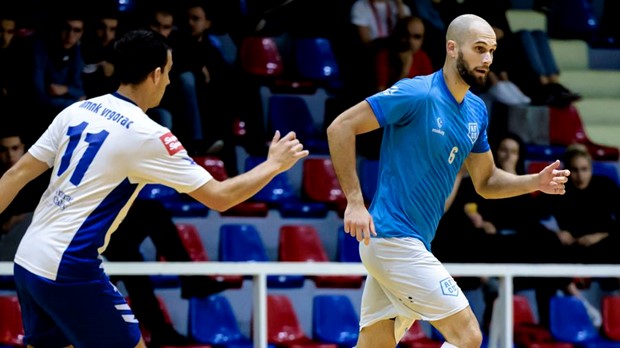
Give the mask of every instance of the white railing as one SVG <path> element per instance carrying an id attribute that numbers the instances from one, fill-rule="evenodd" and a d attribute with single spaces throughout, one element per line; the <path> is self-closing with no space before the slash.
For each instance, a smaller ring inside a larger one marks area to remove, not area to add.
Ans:
<path id="1" fill-rule="evenodd" d="M 228 275 L 248 275 L 253 277 L 253 305 L 255 318 L 253 328 L 254 347 L 267 348 L 267 319 L 266 306 L 267 284 L 266 280 L 268 275 L 366 275 L 366 269 L 359 263 L 313 263 L 267 262 L 255 263 L 249 262 L 105 262 L 104 267 L 108 275 Z M 518 277 L 620 277 L 620 265 L 543 264 L 444 264 L 452 276 L 476 276 L 499 277 L 500 281 L 499 297 L 493 311 L 489 347 L 494 348 L 498 345 L 502 348 L 509 348 L 513 346 L 513 310 L 512 306 L 513 278 Z M 10 262 L 0 262 L 0 275 L 12 275 L 14 265 Z"/>

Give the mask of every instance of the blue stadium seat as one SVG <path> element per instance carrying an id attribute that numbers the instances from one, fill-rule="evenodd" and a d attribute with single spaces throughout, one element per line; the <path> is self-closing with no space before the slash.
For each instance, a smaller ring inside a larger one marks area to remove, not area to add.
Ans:
<path id="1" fill-rule="evenodd" d="M 242 334 L 239 328 L 235 315 L 229 302 L 225 296 L 221 295 L 212 295 L 206 298 L 192 298 L 189 300 L 188 319 L 188 336 L 199 343 L 203 343 L 215 345 L 224 345 L 228 346 L 232 344 L 243 346 L 252 347 L 250 339 Z"/>
<path id="2" fill-rule="evenodd" d="M 609 178 L 614 181 L 618 185 L 620 185 L 620 176 L 618 172 L 617 161 L 593 161 L 593 165 L 592 169 L 594 175 L 598 175 L 605 176 Z"/>
<path id="3" fill-rule="evenodd" d="M 148 199 L 160 201 L 169 212 L 175 217 L 207 217 L 210 209 L 192 198 L 185 194 L 180 194 L 174 189 L 164 185 L 158 184 L 147 184 L 140 192 L 138 195 L 138 199 Z"/>
<path id="4" fill-rule="evenodd" d="M 574 296 L 555 296 L 551 298 L 550 307 L 550 330 L 555 340 L 576 344 L 584 348 L 620 348 L 620 342 L 607 339 L 600 335 L 598 330 L 592 323 L 587 313 L 585 306 L 582 301 Z"/>
<path id="5" fill-rule="evenodd" d="M 288 174 L 289 173 L 285 172 L 278 175 L 254 196 L 252 200 L 266 203 L 271 207 L 277 209 L 283 218 L 321 218 L 326 216 L 329 209 L 327 205 L 319 202 L 303 202 L 300 198 L 294 191 L 289 181 Z M 247 172 L 265 160 L 265 157 L 253 156 L 248 156 L 245 162 L 245 171 Z"/>
<path id="6" fill-rule="evenodd" d="M 324 154 L 328 154 L 328 146 L 325 137 L 321 134 L 315 126 L 313 117 L 308 106 L 303 98 L 293 95 L 273 95 L 269 97 L 267 114 L 269 127 L 270 131 L 279 130 L 282 135 L 286 134 L 290 131 L 294 131 L 298 137 L 311 152 Z"/>
<path id="7" fill-rule="evenodd" d="M 219 261 L 245 262 L 249 261 L 262 262 L 269 261 L 264 244 L 255 226 L 248 224 L 225 224 L 220 227 L 219 250 Z M 282 276 L 276 275 L 272 275 L 267 277 L 267 284 L 269 288 L 298 288 L 303 287 L 305 279 L 303 275 Z"/>
<path id="8" fill-rule="evenodd" d="M 359 319 L 351 301 L 346 295 L 319 295 L 314 297 L 313 301 L 312 324 L 313 338 L 318 341 L 337 344 L 341 346 L 351 347 L 355 346 L 359 335 Z"/>
<path id="9" fill-rule="evenodd" d="M 359 243 L 356 238 L 353 237 L 344 231 L 344 226 L 340 226 L 338 229 L 338 251 L 337 255 L 339 262 L 361 262 L 359 251 Z"/>
<path id="10" fill-rule="evenodd" d="M 296 67 L 301 77 L 320 82 L 327 82 L 328 86 L 336 88 L 340 87 L 339 70 L 338 64 L 330 42 L 327 38 L 319 37 L 311 37 L 307 38 L 298 38 L 295 43 Z"/>

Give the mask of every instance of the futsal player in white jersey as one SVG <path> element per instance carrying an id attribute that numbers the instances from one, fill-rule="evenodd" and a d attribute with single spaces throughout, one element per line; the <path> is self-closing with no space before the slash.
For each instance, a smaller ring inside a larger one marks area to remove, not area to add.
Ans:
<path id="1" fill-rule="evenodd" d="M 556 161 L 537 174 L 517 176 L 496 168 L 487 140 L 486 130 L 488 122 L 487 112 L 483 102 L 469 90 L 471 85 L 484 83 L 496 48 L 496 34 L 486 21 L 474 15 L 461 15 L 451 23 L 447 32 L 445 64 L 442 69 L 431 75 L 401 80 L 387 90 L 371 96 L 338 116 L 328 128 L 330 152 L 339 179 L 348 200 L 344 217 L 345 231 L 365 243 L 360 245 L 360 256 L 369 274 L 363 292 L 358 348 L 394 347 L 415 320 L 427 320 L 442 333 L 446 341 L 443 347 L 478 348 L 482 339 L 479 325 L 465 297 L 452 277 L 430 251 L 430 245 L 459 170 L 465 165 L 479 194 L 486 198 L 510 197 L 538 190 L 551 194 L 563 194 L 569 170 L 559 170 L 560 161 Z M 365 207 L 355 167 L 355 136 L 384 126 L 380 157 L 380 169 L 378 186 L 369 210 Z"/>
<path id="2" fill-rule="evenodd" d="M 144 111 L 158 105 L 169 82 L 168 75 L 173 63 L 170 50 L 163 37 L 150 31 L 132 31 L 123 36 L 116 44 L 117 63 L 116 68 L 121 84 L 117 92 L 73 104 L 60 113 L 41 137 L 29 150 L 0 180 L 0 213 L 4 210 L 24 185 L 53 166 L 52 178 L 35 211 L 32 223 L 21 242 L 15 258 L 14 274 L 23 315 L 25 333 L 24 342 L 31 347 L 124 348 L 145 347 L 137 322 L 122 296 L 103 272 L 100 255 L 105 249 L 111 234 L 119 224 L 142 187 L 150 183 L 162 183 L 191 196 L 212 209 L 223 211 L 249 198 L 267 184 L 274 176 L 290 168 L 308 153 L 292 132 L 282 137 L 276 131 L 266 161 L 250 171 L 220 183 L 190 158 L 182 145 L 171 132 L 148 118 Z"/>

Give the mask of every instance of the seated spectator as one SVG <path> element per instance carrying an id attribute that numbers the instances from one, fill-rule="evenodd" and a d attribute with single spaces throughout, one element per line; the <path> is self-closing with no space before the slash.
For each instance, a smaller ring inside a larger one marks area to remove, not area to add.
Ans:
<path id="1" fill-rule="evenodd" d="M 620 225 L 617 219 L 620 213 L 620 203 L 617 199 L 605 200 L 600 197 L 620 197 L 620 188 L 610 179 L 604 176 L 592 175 L 592 158 L 586 147 L 580 144 L 575 144 L 568 147 L 565 156 L 565 165 L 572 172 L 566 185 L 566 194 L 548 201 L 542 197 L 546 202 L 545 206 L 557 222 L 558 227 L 557 236 L 562 243 L 569 248 L 571 252 L 569 261 L 574 263 L 615 264 L 620 263 L 620 256 L 617 252 L 620 242 Z"/>
<path id="2" fill-rule="evenodd" d="M 31 60 L 28 69 L 30 76 L 24 78 L 24 82 L 19 93 L 20 102 L 29 103 L 33 109 L 28 114 L 28 141 L 38 138 L 48 126 L 56 114 L 75 102 L 86 99 L 81 76 L 84 64 L 81 54 L 80 43 L 84 28 L 84 21 L 81 14 L 76 11 L 68 10 L 51 19 L 50 27 L 42 27 L 38 29 L 29 53 Z"/>
<path id="3" fill-rule="evenodd" d="M 532 99 L 532 103 L 536 105 L 547 105 L 551 106 L 564 107 L 575 101 L 580 100 L 581 96 L 572 92 L 560 84 L 560 72 L 552 52 L 547 34 L 543 31 L 539 30 L 522 30 L 515 33 L 517 41 L 520 57 L 525 58 L 521 61 L 525 64 L 519 64 L 515 66 L 515 71 L 512 75 L 518 78 L 517 83 Z"/>
<path id="4" fill-rule="evenodd" d="M 360 91 L 359 93 L 365 95 L 376 92 L 375 79 L 377 75 L 376 68 L 376 58 L 377 53 L 386 48 L 388 40 L 399 18 L 411 15 L 411 9 L 401 0 L 358 0 L 353 3 L 350 12 L 350 20 L 354 27 L 355 33 L 354 40 L 360 44 L 360 49 L 356 59 L 361 71 L 371 71 L 372 73 L 367 75 L 366 79 L 372 87 L 367 91 Z"/>
<path id="5" fill-rule="evenodd" d="M 379 52 L 376 60 L 377 82 L 377 91 L 382 91 L 403 78 L 411 78 L 421 75 L 427 75 L 433 73 L 433 68 L 430 59 L 422 47 L 424 40 L 425 30 L 423 21 L 417 17 L 408 16 L 399 19 L 390 37 L 387 47 Z"/>
<path id="6" fill-rule="evenodd" d="M 13 261 L 14 256 L 21 239 L 31 221 L 33 213 L 39 201 L 39 198 L 46 188 L 48 183 L 50 170 L 47 174 L 39 177 L 27 185 L 0 216 L 0 261 Z M 23 141 L 19 131 L 15 128 L 5 126 L 0 129 L 0 176 L 18 161 L 17 160 L 25 153 L 26 146 Z"/>
<path id="7" fill-rule="evenodd" d="M 83 79 L 84 87 L 87 97 L 90 98 L 114 92 L 119 87 L 119 82 L 114 74 L 113 51 L 113 47 L 119 27 L 119 18 L 120 14 L 114 9 L 97 11 L 97 17 L 87 23 L 85 36 L 81 46 L 82 54 L 85 64 L 83 72 Z"/>

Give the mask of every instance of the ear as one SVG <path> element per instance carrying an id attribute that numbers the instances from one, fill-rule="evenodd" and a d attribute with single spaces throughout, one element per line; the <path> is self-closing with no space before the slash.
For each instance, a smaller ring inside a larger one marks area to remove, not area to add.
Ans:
<path id="1" fill-rule="evenodd" d="M 446 44 L 446 51 L 447 55 L 454 59 L 458 56 L 458 52 L 457 51 L 458 47 L 457 43 L 453 40 L 448 40 Z"/>
<path id="2" fill-rule="evenodd" d="M 155 69 L 152 74 L 153 74 L 153 80 L 155 84 L 157 84 L 161 78 L 162 74 L 162 70 L 161 67 L 159 67 Z"/>

